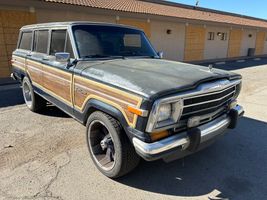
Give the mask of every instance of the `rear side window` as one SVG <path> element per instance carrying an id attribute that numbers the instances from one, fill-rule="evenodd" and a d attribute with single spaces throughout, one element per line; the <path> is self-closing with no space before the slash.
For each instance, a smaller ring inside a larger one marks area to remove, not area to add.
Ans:
<path id="1" fill-rule="evenodd" d="M 35 31 L 34 46 L 34 51 L 41 53 L 47 53 L 48 44 L 48 40 L 49 34 L 48 30 L 38 30 L 40 31 Z"/>
<path id="2" fill-rule="evenodd" d="M 50 51 L 50 55 L 55 55 L 55 53 L 60 52 L 66 52 L 70 53 L 71 58 L 75 57 L 73 55 L 73 53 L 72 48 L 70 42 L 69 37 L 66 30 L 53 30 L 51 34 L 51 40 Z"/>
<path id="3" fill-rule="evenodd" d="M 19 49 L 30 50 L 31 50 L 32 42 L 32 32 L 22 32 L 21 37 L 20 43 L 19 45 Z"/>

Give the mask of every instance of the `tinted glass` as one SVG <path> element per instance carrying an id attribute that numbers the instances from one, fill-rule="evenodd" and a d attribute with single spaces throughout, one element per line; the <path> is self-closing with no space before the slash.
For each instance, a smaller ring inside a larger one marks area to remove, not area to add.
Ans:
<path id="1" fill-rule="evenodd" d="M 70 57 L 73 58 L 74 58 L 74 56 L 71 43 L 70 40 L 68 33 L 67 36 L 67 40 L 66 44 L 65 51 L 66 52 L 70 53 Z"/>
<path id="2" fill-rule="evenodd" d="M 34 51 L 41 53 L 47 53 L 48 44 L 48 40 L 49 32 L 46 30 L 42 30 L 40 31 L 36 31 L 35 34 L 35 41 L 34 39 L 35 44 Z"/>
<path id="3" fill-rule="evenodd" d="M 105 26 L 95 25 L 78 25 L 73 27 L 73 31 L 78 51 L 81 58 L 93 58 L 115 56 L 127 56 L 131 57 L 134 56 L 157 57 L 156 53 L 148 41 L 146 37 L 142 31 L 137 30 L 128 28 L 120 27 Z"/>
<path id="4" fill-rule="evenodd" d="M 55 53 L 60 52 L 64 52 L 65 48 L 66 36 L 66 30 L 55 30 L 57 31 L 52 31 L 51 38 L 50 55 L 55 55 Z"/>
<path id="5" fill-rule="evenodd" d="M 21 35 L 21 39 L 19 47 L 19 49 L 30 50 L 31 50 L 32 40 L 32 32 L 23 32 Z"/>
<path id="6" fill-rule="evenodd" d="M 71 58 L 73 58 L 73 53 L 69 38 L 69 37 L 66 30 L 54 30 L 53 32 L 52 30 L 51 38 L 50 55 L 55 55 L 55 53 L 60 52 L 66 52 L 70 53 Z"/>

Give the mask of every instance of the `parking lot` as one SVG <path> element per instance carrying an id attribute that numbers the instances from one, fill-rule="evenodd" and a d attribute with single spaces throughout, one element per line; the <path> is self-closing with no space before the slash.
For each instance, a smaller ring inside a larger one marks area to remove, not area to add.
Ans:
<path id="1" fill-rule="evenodd" d="M 244 62 L 232 62 L 213 66 L 220 68 L 234 71 L 243 75 L 243 88 L 238 102 L 244 106 L 246 112 L 235 130 L 231 130 L 227 135 L 210 147 L 194 155 L 169 163 L 164 163 L 163 161 L 149 162 L 142 161 L 136 170 L 130 174 L 115 181 L 107 178 L 97 171 L 89 157 L 85 139 L 85 128 L 77 122 L 56 108 L 51 106 L 39 114 L 31 113 L 23 103 L 22 93 L 18 85 L 0 86 L 0 200 L 7 199 L 79 199 L 83 200 L 88 199 L 155 199 L 215 199 L 236 199 L 240 200 L 263 199 L 267 198 L 267 110 L 267 59 L 256 60 L 252 59 Z"/>

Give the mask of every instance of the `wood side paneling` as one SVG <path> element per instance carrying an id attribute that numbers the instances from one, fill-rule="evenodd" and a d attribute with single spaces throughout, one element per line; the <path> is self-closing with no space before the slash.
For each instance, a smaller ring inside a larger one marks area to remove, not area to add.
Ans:
<path id="1" fill-rule="evenodd" d="M 57 96 L 66 103 L 70 105 L 72 104 L 71 89 L 71 84 L 72 74 L 60 70 L 46 65 L 40 64 L 34 61 L 28 60 L 27 61 L 27 70 L 30 75 L 32 81 L 36 83 L 52 93 Z"/>
<path id="2" fill-rule="evenodd" d="M 230 32 L 229 42 L 228 49 L 228 57 L 239 57 L 241 53 L 240 50 L 241 52 L 241 47 L 242 37 L 243 33 L 242 35 L 242 30 L 240 29 L 232 29 Z"/>
<path id="3" fill-rule="evenodd" d="M 36 15 L 37 14 L 28 12 L 16 10 L 0 10 L 0 50 L 1 48 L 0 55 L 0 60 L 4 62 L 4 63 L 0 65 L 0 77 L 9 77 L 11 72 L 11 63 L 10 61 L 12 56 L 12 52 L 15 50 L 18 38 L 20 28 L 25 25 L 30 24 L 36 23 Z"/>
<path id="4" fill-rule="evenodd" d="M 151 30 L 150 23 L 146 22 L 148 21 L 141 20 L 125 19 L 121 19 L 116 23 L 127 25 L 136 27 L 143 30 L 148 38 L 149 37 L 151 36 Z"/>
<path id="5" fill-rule="evenodd" d="M 101 101 L 103 101 L 119 109 L 124 114 L 126 119 L 130 125 L 135 126 L 136 121 L 137 117 L 136 115 L 128 111 L 127 107 L 130 105 L 134 106 L 138 108 L 140 106 L 141 100 L 142 99 L 132 98 L 122 92 L 115 91 L 115 89 L 107 88 L 104 86 L 99 86 L 96 84 L 91 84 L 90 82 L 83 80 L 80 78 L 74 77 L 74 103 L 75 107 L 81 110 L 82 110 L 86 102 L 90 99 L 97 99 Z"/>
<path id="6" fill-rule="evenodd" d="M 202 26 L 192 25 L 188 25 L 186 28 L 185 45 L 184 60 L 187 61 L 191 61 L 202 60 L 204 55 L 205 41 L 206 29 Z"/>
<path id="7" fill-rule="evenodd" d="M 255 55 L 262 55 L 264 51 L 265 42 L 266 38 L 266 32 L 263 32 L 261 31 L 257 33 L 256 42 L 255 51 Z"/>

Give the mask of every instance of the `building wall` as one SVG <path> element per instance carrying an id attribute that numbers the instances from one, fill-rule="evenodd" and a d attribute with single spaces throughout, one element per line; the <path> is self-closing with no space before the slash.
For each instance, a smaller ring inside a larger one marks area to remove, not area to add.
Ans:
<path id="1" fill-rule="evenodd" d="M 203 25 L 199 25 L 191 24 L 186 26 L 185 45 L 184 57 L 184 61 L 196 61 L 203 60 L 204 56 L 205 45 L 206 39 L 205 41 L 206 35 L 206 29 Z"/>
<path id="2" fill-rule="evenodd" d="M 257 33 L 256 42 L 256 46 L 255 55 L 262 55 L 264 52 L 266 37 L 267 33 L 266 35 L 266 32 L 262 31 L 258 31 Z"/>
<path id="3" fill-rule="evenodd" d="M 242 30 L 237 28 L 234 28 L 230 30 L 230 34 L 228 46 L 228 56 L 229 58 L 238 57 L 240 56 L 240 53 L 242 40 L 243 33 L 242 35 Z"/>
<path id="4" fill-rule="evenodd" d="M 206 36 L 205 41 L 206 39 L 205 46 L 204 55 L 204 59 L 211 59 L 226 58 L 227 56 L 228 47 L 229 37 L 229 28 L 220 27 L 208 26 L 207 25 L 206 32 Z M 227 39 L 225 40 L 221 40 L 219 36 L 217 35 L 219 32 L 223 33 L 227 33 Z M 214 40 L 208 40 L 208 34 L 209 32 L 213 32 L 214 34 Z"/>
<path id="5" fill-rule="evenodd" d="M 5 77 L 9 77 L 11 72 L 11 56 L 13 51 L 16 47 L 18 38 L 19 30 L 20 27 L 26 24 L 29 24 L 36 23 L 36 17 L 34 13 L 30 13 L 26 11 L 2 10 L 0 10 L 0 78 Z"/>
<path id="6" fill-rule="evenodd" d="M 233 57 L 246 56 L 249 48 L 256 48 L 256 55 L 260 55 L 267 54 L 267 31 L 260 29 L 258 31 L 246 28 L 243 30 L 239 27 L 226 25 L 206 23 L 205 25 L 199 21 L 190 21 L 187 27 L 187 22 L 183 20 L 143 14 L 136 14 L 124 12 L 112 11 L 103 10 L 85 7 L 54 4 L 50 4 L 34 0 L 14 0 L 9 2 L 0 3 L 0 77 L 8 77 L 11 72 L 10 64 L 11 52 L 15 49 L 18 37 L 19 29 L 22 26 L 28 24 L 61 21 L 92 21 L 127 24 L 143 29 L 149 38 L 156 50 L 164 52 L 164 58 L 171 60 L 186 61 L 193 61 L 207 59 L 215 59 Z M 221 41 L 217 35 L 218 32 L 227 32 L 228 36 L 226 41 Z M 215 40 L 207 40 L 208 32 L 215 32 Z M 167 35 L 167 30 L 172 31 Z M 252 37 L 248 37 L 251 33 Z"/>
<path id="7" fill-rule="evenodd" d="M 116 19 L 115 16 L 108 16 L 102 15 L 92 14 L 89 12 L 79 11 L 79 12 L 68 9 L 61 10 L 57 9 L 36 9 L 36 12 L 38 24 L 39 23 L 54 22 L 59 21 L 57 22 L 68 21 L 94 21 L 101 22 L 116 23 Z"/>
<path id="8" fill-rule="evenodd" d="M 180 23 L 167 22 L 157 21 L 152 20 L 151 23 L 151 32 L 152 32 L 150 40 L 157 51 L 163 51 L 164 55 L 163 56 L 165 59 L 176 60 L 182 61 L 184 57 L 184 47 L 185 29 L 185 25 Z M 170 34 L 167 34 L 167 30 L 171 30 Z"/>
<path id="9" fill-rule="evenodd" d="M 242 40 L 240 54 L 240 56 L 247 56 L 248 54 L 248 49 L 251 48 L 255 48 L 256 42 L 257 31 L 252 29 L 244 29 L 242 35 L 243 33 Z"/>
<path id="10" fill-rule="evenodd" d="M 265 38 L 264 46 L 264 50 L 263 54 L 267 55 L 267 38 Z"/>

